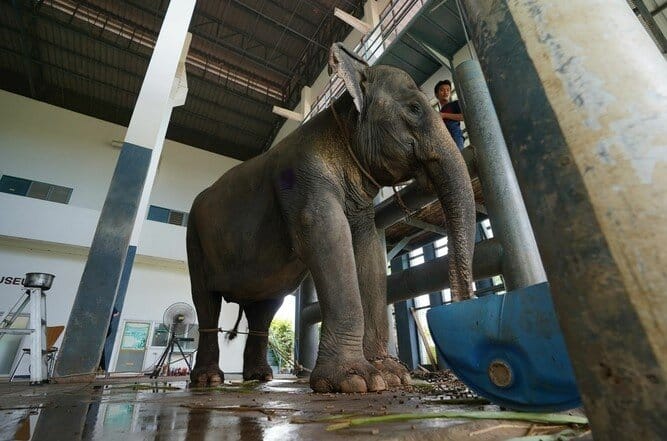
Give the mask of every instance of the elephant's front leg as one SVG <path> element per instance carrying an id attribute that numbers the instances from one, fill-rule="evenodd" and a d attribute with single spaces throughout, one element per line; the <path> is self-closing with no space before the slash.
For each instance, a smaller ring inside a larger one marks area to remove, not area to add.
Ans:
<path id="1" fill-rule="evenodd" d="M 363 392 L 384 390 L 387 386 L 380 372 L 368 362 L 363 353 L 364 320 L 356 272 L 350 228 L 339 202 L 332 197 L 324 197 L 311 202 L 296 215 L 294 232 L 297 251 L 310 270 L 315 283 L 322 315 L 322 324 L 318 357 L 309 381 L 312 389 L 317 392 Z"/>
<path id="2" fill-rule="evenodd" d="M 410 377 L 407 368 L 397 359 L 388 355 L 388 334 L 389 330 L 386 297 L 386 268 L 385 253 L 372 216 L 372 211 L 369 216 L 350 220 L 358 280 L 365 322 L 363 344 L 365 358 L 382 372 L 383 376 L 389 387 L 395 387 L 410 384 Z"/>

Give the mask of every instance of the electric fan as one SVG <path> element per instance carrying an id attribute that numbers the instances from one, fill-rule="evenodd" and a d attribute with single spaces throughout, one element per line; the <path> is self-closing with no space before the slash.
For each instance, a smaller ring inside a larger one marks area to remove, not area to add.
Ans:
<path id="1" fill-rule="evenodd" d="M 163 315 L 163 324 L 169 331 L 169 340 L 165 349 L 155 366 L 155 367 L 149 378 L 157 378 L 166 360 L 169 367 L 171 361 L 171 357 L 174 351 L 174 346 L 177 347 L 189 370 L 191 370 L 191 365 L 182 348 L 179 342 L 190 342 L 195 340 L 185 336 L 189 325 L 193 324 L 195 320 L 195 313 L 193 308 L 188 304 L 183 302 L 179 302 L 171 305 L 166 309 Z"/>

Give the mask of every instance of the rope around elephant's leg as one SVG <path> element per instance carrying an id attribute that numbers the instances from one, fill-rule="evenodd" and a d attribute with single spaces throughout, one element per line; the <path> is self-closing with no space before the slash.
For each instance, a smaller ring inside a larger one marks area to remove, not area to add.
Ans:
<path id="1" fill-rule="evenodd" d="M 199 329 L 198 332 L 210 333 L 213 332 L 227 333 L 231 334 L 231 333 L 235 332 L 239 334 L 249 335 L 262 336 L 268 337 L 269 333 L 264 331 L 256 331 L 248 330 L 247 332 L 231 330 L 228 330 L 220 328 L 206 328 L 204 329 Z"/>

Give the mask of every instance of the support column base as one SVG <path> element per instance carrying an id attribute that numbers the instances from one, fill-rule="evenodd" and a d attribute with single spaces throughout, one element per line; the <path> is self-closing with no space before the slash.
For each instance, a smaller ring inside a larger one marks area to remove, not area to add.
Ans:
<path id="1" fill-rule="evenodd" d="M 89 383 L 95 381 L 96 377 L 96 373 L 88 373 L 84 374 L 78 374 L 59 377 L 54 377 L 50 380 L 57 384 L 78 383 Z"/>

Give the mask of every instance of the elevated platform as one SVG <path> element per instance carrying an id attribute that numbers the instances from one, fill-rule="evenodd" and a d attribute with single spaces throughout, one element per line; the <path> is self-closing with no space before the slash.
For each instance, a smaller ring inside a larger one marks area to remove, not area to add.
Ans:
<path id="1" fill-rule="evenodd" d="M 385 231 L 386 241 L 388 250 L 390 250 L 400 241 L 405 237 L 412 237 L 405 247 L 406 250 L 411 250 L 425 245 L 443 236 L 434 232 L 425 230 L 409 224 L 404 221 L 399 221 L 388 227 Z M 445 228 L 445 218 L 440 203 L 436 200 L 417 211 L 412 217 L 418 220 L 440 228 Z M 478 177 L 473 177 L 472 182 L 477 207 L 484 211 L 484 199 L 481 184 Z"/>

